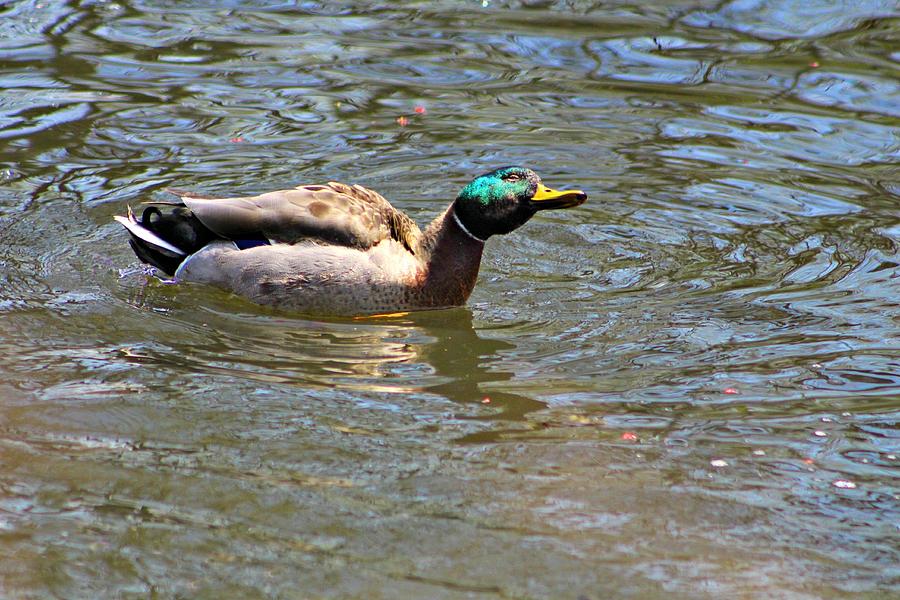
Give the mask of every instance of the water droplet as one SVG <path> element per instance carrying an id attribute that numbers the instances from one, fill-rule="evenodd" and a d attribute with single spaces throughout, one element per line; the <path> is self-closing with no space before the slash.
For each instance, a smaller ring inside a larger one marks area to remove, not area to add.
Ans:
<path id="1" fill-rule="evenodd" d="M 728 462 L 722 459 L 715 459 L 710 461 L 710 465 L 714 467 L 724 467 L 728 466 Z"/>
<path id="2" fill-rule="evenodd" d="M 827 433 L 821 430 L 817 430 L 813 432 L 813 435 L 817 437 L 827 437 Z"/>
<path id="3" fill-rule="evenodd" d="M 754 450 L 752 453 L 753 455 L 758 456 L 765 456 L 766 454 L 767 453 L 763 450 Z"/>
<path id="4" fill-rule="evenodd" d="M 857 485 L 853 482 L 848 480 L 839 480 L 832 481 L 832 486 L 842 489 L 856 489 Z"/>

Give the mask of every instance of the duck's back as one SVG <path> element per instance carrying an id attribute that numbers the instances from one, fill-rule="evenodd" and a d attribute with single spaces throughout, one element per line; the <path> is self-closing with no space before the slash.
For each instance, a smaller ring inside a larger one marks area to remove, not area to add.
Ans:
<path id="1" fill-rule="evenodd" d="M 223 198 L 210 198 L 179 192 L 182 201 L 202 223 L 218 236 L 231 240 L 259 238 L 274 243 L 294 244 L 303 241 L 312 241 L 367 250 L 384 240 L 392 239 L 400 243 L 409 251 L 414 251 L 420 234 L 419 228 L 408 216 L 396 209 L 378 193 L 358 185 L 353 186 L 333 182 L 323 185 L 307 185 L 288 190 L 276 191 L 249 197 Z"/>

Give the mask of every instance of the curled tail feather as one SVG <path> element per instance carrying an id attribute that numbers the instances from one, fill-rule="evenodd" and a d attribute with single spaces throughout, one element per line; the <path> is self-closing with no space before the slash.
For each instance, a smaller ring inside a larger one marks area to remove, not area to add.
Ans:
<path id="1" fill-rule="evenodd" d="M 180 264 L 190 255 L 202 248 L 217 237 L 197 219 L 190 210 L 182 206 L 165 213 L 155 206 L 150 206 L 143 211 L 139 220 L 129 207 L 127 216 L 117 216 L 113 218 L 125 227 L 131 235 L 129 242 L 136 255 L 142 262 L 152 265 L 172 277 Z"/>

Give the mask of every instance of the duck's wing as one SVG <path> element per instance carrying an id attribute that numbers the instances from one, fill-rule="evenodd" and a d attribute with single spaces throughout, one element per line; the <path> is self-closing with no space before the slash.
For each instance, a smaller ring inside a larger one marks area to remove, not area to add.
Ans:
<path id="1" fill-rule="evenodd" d="M 364 187 L 333 182 L 323 185 L 305 185 L 289 190 L 276 191 L 250 197 L 228 198 L 210 198 L 171 189 L 203 224 L 216 234 L 227 239 L 247 239 L 262 238 L 275 242 L 291 244 L 307 240 L 357 248 L 365 250 L 384 240 L 393 239 L 401 243 L 411 252 L 415 250 L 421 231 L 412 219 L 394 207 L 381 195 Z"/>

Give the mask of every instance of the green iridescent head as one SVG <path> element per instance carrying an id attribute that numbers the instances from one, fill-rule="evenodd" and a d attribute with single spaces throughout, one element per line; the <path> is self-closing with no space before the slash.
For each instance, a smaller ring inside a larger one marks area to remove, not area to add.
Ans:
<path id="1" fill-rule="evenodd" d="M 586 201 L 586 194 L 579 190 L 554 191 L 543 185 L 538 175 L 530 169 L 512 166 L 504 167 L 477 177 L 462 189 L 454 204 L 454 211 L 466 229 L 477 237 L 483 240 L 495 234 L 505 234 L 521 226 L 540 210 L 566 208 L 580 205 Z"/>

